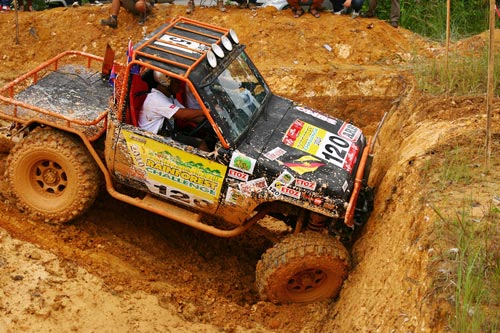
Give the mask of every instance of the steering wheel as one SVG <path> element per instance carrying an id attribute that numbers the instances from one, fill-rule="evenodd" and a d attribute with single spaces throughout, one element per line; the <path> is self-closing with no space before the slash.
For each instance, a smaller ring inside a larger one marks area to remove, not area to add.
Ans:
<path id="1" fill-rule="evenodd" d="M 210 123 L 209 123 L 208 119 L 205 118 L 202 122 L 198 123 L 196 127 L 191 130 L 187 135 L 189 136 L 193 136 L 201 130 L 207 127 L 207 129 L 211 129 Z"/>

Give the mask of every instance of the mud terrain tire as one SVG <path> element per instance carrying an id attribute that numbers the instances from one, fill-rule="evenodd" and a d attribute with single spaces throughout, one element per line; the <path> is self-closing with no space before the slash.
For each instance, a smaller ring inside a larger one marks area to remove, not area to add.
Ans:
<path id="1" fill-rule="evenodd" d="M 80 215 L 90 207 L 95 200 L 99 191 L 100 175 L 98 168 L 88 151 L 78 139 L 57 130 L 38 128 L 20 141 L 11 151 L 7 159 L 6 176 L 9 183 L 11 194 L 15 200 L 18 208 L 34 220 L 52 223 L 63 223 L 71 220 Z"/>
<path id="2" fill-rule="evenodd" d="M 349 255 L 343 244 L 334 237 L 312 232 L 306 232 L 295 235 L 290 235 L 265 252 L 257 265 L 256 274 L 256 285 L 261 298 L 276 303 L 307 303 L 329 298 L 337 295 L 349 269 Z"/>

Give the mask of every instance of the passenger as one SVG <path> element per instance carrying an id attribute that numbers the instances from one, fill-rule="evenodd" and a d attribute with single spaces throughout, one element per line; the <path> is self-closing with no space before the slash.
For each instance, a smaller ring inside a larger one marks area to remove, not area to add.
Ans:
<path id="1" fill-rule="evenodd" d="M 320 11 L 322 6 L 323 0 L 312 0 L 311 2 L 307 1 L 297 0 L 287 0 L 288 3 L 292 9 L 293 14 L 294 18 L 298 18 L 304 14 L 305 13 L 303 7 L 302 9 L 302 5 L 309 5 L 310 3 L 309 11 L 315 18 L 319 18 L 320 16 L 319 10 Z"/>
<path id="2" fill-rule="evenodd" d="M 112 28 L 117 28 L 118 24 L 117 20 L 120 9 L 122 6 L 128 11 L 135 15 L 139 15 L 139 19 L 138 23 L 141 25 L 145 23 L 148 14 L 152 11 L 154 0 L 112 0 L 111 11 L 110 18 L 101 20 L 100 23 L 102 25 L 108 26 Z"/>
<path id="3" fill-rule="evenodd" d="M 158 84 L 156 88 L 152 88 L 151 92 L 147 96 L 138 117 L 138 124 L 140 128 L 153 133 L 163 135 L 171 135 L 175 140 L 202 150 L 210 151 L 205 141 L 199 138 L 189 136 L 174 132 L 175 127 L 174 120 L 199 124 L 207 119 L 202 109 L 193 109 L 184 107 L 176 98 L 176 94 L 179 90 L 181 81 L 170 77 L 158 71 L 154 71 L 153 75 L 154 79 Z"/>

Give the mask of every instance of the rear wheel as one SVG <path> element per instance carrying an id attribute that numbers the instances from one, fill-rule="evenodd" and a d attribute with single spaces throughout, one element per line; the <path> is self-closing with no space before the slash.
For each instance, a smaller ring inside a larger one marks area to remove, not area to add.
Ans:
<path id="1" fill-rule="evenodd" d="M 309 303 L 336 296 L 347 274 L 349 266 L 349 255 L 342 243 L 335 238 L 330 236 L 312 232 L 305 232 L 295 235 L 291 235 L 268 250 L 262 257 L 257 266 L 256 273 L 256 285 L 261 298 L 276 303 L 287 303 L 291 302 L 302 303 Z"/>
<path id="2" fill-rule="evenodd" d="M 75 138 L 57 130 L 37 128 L 21 141 L 11 150 L 7 162 L 7 176 L 11 192 L 17 203 L 18 208 L 26 213 L 35 220 L 53 223 L 64 223 L 80 215 L 91 206 L 98 194 L 100 179 L 99 169 L 85 147 Z"/>

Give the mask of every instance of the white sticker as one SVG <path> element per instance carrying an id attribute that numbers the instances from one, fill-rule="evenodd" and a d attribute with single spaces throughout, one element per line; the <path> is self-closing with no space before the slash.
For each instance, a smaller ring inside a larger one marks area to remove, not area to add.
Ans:
<path id="1" fill-rule="evenodd" d="M 252 180 L 245 183 L 240 183 L 239 186 L 242 193 L 246 195 L 250 195 L 253 192 L 258 192 L 267 187 L 267 183 L 265 178 L 262 178 L 264 177 Z"/>
<path id="2" fill-rule="evenodd" d="M 302 179 L 296 179 L 295 181 L 295 185 L 298 187 L 314 191 L 316 187 L 316 182 L 304 180 Z"/>
<path id="3" fill-rule="evenodd" d="M 230 177 L 239 180 L 245 181 L 246 183 L 247 179 L 248 181 L 249 175 L 245 173 L 238 170 L 230 169 L 229 168 L 228 175 Z"/>
<path id="4" fill-rule="evenodd" d="M 279 197 L 281 194 L 281 188 L 289 185 L 293 182 L 295 178 L 288 172 L 284 171 L 278 178 L 274 180 L 272 184 L 268 187 L 271 192 L 275 197 Z"/>
<path id="5" fill-rule="evenodd" d="M 285 186 L 281 187 L 281 193 L 284 195 L 295 198 L 296 199 L 300 199 L 301 195 L 301 192 L 297 190 L 289 188 Z"/>
<path id="6" fill-rule="evenodd" d="M 270 160 L 275 160 L 284 155 L 286 152 L 285 150 L 279 147 L 277 147 L 264 154 L 264 156 Z"/>
<path id="7" fill-rule="evenodd" d="M 242 200 L 244 200 L 244 197 L 242 193 L 238 190 L 232 187 L 228 187 L 228 188 L 225 199 L 226 202 L 229 203 L 237 205 L 237 204 L 241 204 Z"/>
<path id="8" fill-rule="evenodd" d="M 169 43 L 158 42 L 160 41 L 155 41 L 154 44 L 160 45 L 166 47 L 175 49 L 180 50 L 186 52 L 195 53 L 197 52 L 186 50 L 186 48 L 193 50 L 204 51 L 208 50 L 209 47 L 191 40 L 182 39 L 180 37 L 167 34 L 163 34 L 159 39 Z M 173 44 L 179 45 L 180 46 L 171 45 Z"/>
<path id="9" fill-rule="evenodd" d="M 253 173 L 255 165 L 256 165 L 256 160 L 245 155 L 237 151 L 235 151 L 232 156 L 229 166 L 232 168 L 251 174 Z"/>

